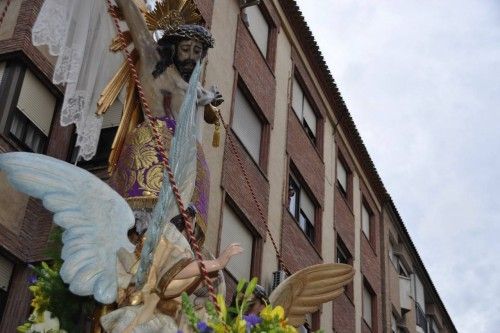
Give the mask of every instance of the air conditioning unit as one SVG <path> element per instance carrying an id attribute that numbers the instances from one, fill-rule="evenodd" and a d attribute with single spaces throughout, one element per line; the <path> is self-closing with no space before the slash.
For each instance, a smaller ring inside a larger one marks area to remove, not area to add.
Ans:
<path id="1" fill-rule="evenodd" d="M 273 290 L 282 282 L 287 278 L 287 275 L 285 271 L 284 270 L 281 270 L 273 272 L 272 286 L 272 290 Z"/>

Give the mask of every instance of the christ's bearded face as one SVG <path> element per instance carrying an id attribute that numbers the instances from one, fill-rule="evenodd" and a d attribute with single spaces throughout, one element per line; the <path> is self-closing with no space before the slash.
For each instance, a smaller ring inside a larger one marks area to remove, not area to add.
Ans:
<path id="1" fill-rule="evenodd" d="M 202 59 L 205 54 L 202 43 L 198 42 L 194 40 L 181 40 L 176 46 L 175 54 L 174 59 L 174 63 L 184 80 L 188 82 L 190 78 L 195 66 L 197 62 Z"/>

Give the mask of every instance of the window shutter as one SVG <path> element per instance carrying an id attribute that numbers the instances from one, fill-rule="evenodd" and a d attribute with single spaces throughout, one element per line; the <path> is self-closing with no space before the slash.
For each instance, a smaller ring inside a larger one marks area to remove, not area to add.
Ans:
<path id="1" fill-rule="evenodd" d="M 340 160 L 337 160 L 337 179 L 344 190 L 347 191 L 347 171 L 343 164 Z"/>
<path id="2" fill-rule="evenodd" d="M 116 100 L 109 108 L 105 114 L 104 114 L 103 118 L 102 129 L 107 128 L 114 127 L 118 126 L 120 122 L 123 109 L 123 104 L 118 100 Z"/>
<path id="3" fill-rule="evenodd" d="M 370 238 L 370 216 L 369 212 L 366 207 L 364 203 L 363 202 L 361 212 L 362 230 L 367 237 L 369 240 Z"/>
<path id="4" fill-rule="evenodd" d="M 50 92 L 35 76 L 30 70 L 26 70 L 17 105 L 20 111 L 24 113 L 33 123 L 37 127 L 47 136 L 49 133 L 56 103 L 56 99 Z"/>
<path id="5" fill-rule="evenodd" d="M 314 204 L 310 198 L 302 188 L 300 195 L 300 205 L 301 209 L 304 213 L 311 223 L 313 225 L 314 225 L 315 219 L 315 208 Z"/>
<path id="6" fill-rule="evenodd" d="M 234 111 L 232 126 L 236 134 L 255 161 L 259 163 L 260 151 L 260 146 L 262 130 L 262 124 L 246 98 L 238 87 L 236 94 L 235 106 Z"/>
<path id="7" fill-rule="evenodd" d="M 13 263 L 9 261 L 2 256 L 0 256 L 0 289 L 5 290 L 3 291 L 8 291 L 8 289 L 13 269 Z"/>
<path id="8" fill-rule="evenodd" d="M 301 122 L 303 118 L 303 103 L 304 95 L 302 89 L 299 84 L 296 78 L 294 76 L 293 80 L 292 93 L 292 107 L 295 112 L 300 120 Z"/>
<path id="9" fill-rule="evenodd" d="M 420 306 L 423 312 L 425 313 L 425 301 L 424 290 L 423 285 L 420 280 L 416 274 L 414 274 L 415 287 L 415 291 L 416 301 Z"/>
<path id="10" fill-rule="evenodd" d="M 303 111 L 304 121 L 305 121 L 312 132 L 315 137 L 316 135 L 316 120 L 317 122 L 316 116 L 310 104 L 306 98 L 304 98 Z"/>
<path id="11" fill-rule="evenodd" d="M 251 6 L 245 9 L 247 16 L 249 24 L 249 28 L 250 32 L 263 55 L 265 57 L 267 56 L 267 52 L 269 31 L 269 25 L 266 19 L 257 5 Z"/>
<path id="12" fill-rule="evenodd" d="M 253 240 L 253 236 L 240 220 L 234 211 L 226 204 L 224 208 L 223 215 L 222 228 L 220 244 L 220 251 L 222 251 L 229 245 L 233 243 L 239 243 L 244 250 L 238 257 L 231 260 L 226 267 L 236 279 L 250 279 L 252 259 Z"/>

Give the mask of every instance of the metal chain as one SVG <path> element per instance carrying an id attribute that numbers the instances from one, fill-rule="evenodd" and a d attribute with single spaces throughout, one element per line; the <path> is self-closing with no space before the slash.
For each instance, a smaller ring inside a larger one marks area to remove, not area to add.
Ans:
<path id="1" fill-rule="evenodd" d="M 276 243 L 269 228 L 269 226 L 261 207 L 260 203 L 258 201 L 252 185 L 248 176 L 246 169 L 240 156 L 235 145 L 234 141 L 233 136 L 229 127 L 222 116 L 220 109 L 218 109 L 218 114 L 221 121 L 226 132 L 226 136 L 229 142 L 231 151 L 235 156 L 244 178 L 246 184 L 250 191 L 251 196 L 259 214 L 259 216 L 264 223 L 267 233 L 269 236 L 275 251 L 280 267 L 290 272 L 284 262 L 279 251 Z"/>
<path id="2" fill-rule="evenodd" d="M 132 77 L 135 83 L 139 97 L 143 106 L 144 113 L 152 130 L 154 138 L 156 142 L 156 149 L 162 164 L 167 171 L 168 177 L 186 228 L 189 242 L 197 258 L 201 274 L 210 296 L 211 300 L 216 308 L 220 310 L 216 301 L 215 291 L 202 257 L 201 251 L 194 235 L 193 228 L 189 220 L 181 198 L 179 190 L 175 181 L 173 172 L 169 164 L 164 145 L 156 125 L 157 121 L 153 116 L 148 103 L 145 97 L 143 88 L 138 75 L 134 62 L 130 53 L 125 46 L 126 46 L 122 31 L 119 25 L 119 18 L 112 5 L 111 0 L 106 0 L 108 5 L 109 12 L 113 19 L 120 43 L 123 45 L 123 49 L 131 72 Z"/>
<path id="3" fill-rule="evenodd" d="M 0 28 L 2 24 L 7 12 L 11 2 L 11 0 L 7 0 L 2 12 L 0 16 Z"/>

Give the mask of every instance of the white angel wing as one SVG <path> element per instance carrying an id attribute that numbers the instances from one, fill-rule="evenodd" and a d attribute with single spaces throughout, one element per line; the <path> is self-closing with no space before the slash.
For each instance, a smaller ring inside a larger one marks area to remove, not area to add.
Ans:
<path id="1" fill-rule="evenodd" d="M 285 315 L 288 319 L 289 324 L 297 327 L 305 322 L 307 314 L 312 313 L 318 310 L 321 304 L 331 301 L 343 293 L 346 285 L 352 281 L 354 274 L 354 270 L 351 266 L 343 264 L 318 264 L 303 269 L 290 276 L 275 289 L 271 294 L 269 298 L 270 302 L 273 306 L 281 305 L 285 311 Z"/>
<path id="2" fill-rule="evenodd" d="M 65 162 L 43 155 L 20 152 L 0 154 L 0 170 L 5 172 L 11 184 L 18 190 L 32 196 L 43 200 L 43 205 L 55 214 L 53 219 L 55 223 L 65 229 L 62 239 L 64 244 L 61 256 L 64 261 L 60 274 L 64 282 L 69 284 L 72 293 L 83 296 L 93 295 L 97 301 L 107 304 L 116 301 L 117 291 L 116 253 L 121 247 L 131 252 L 134 248 L 127 238 L 127 230 L 134 225 L 134 216 L 125 200 L 117 193 L 93 174 Z"/>

